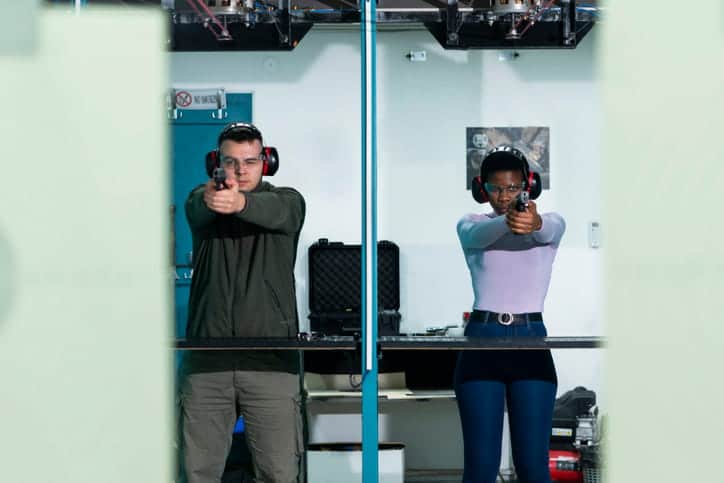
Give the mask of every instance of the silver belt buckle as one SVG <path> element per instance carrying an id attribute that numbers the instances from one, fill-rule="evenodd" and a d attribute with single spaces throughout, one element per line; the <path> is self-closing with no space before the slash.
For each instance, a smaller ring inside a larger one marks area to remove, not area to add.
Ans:
<path id="1" fill-rule="evenodd" d="M 502 325 L 507 326 L 511 325 L 513 323 L 514 317 L 512 313 L 499 313 L 497 318 L 499 323 Z"/>

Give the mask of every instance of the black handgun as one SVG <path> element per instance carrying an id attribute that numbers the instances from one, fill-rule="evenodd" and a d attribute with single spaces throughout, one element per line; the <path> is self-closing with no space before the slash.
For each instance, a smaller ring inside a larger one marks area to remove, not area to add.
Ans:
<path id="1" fill-rule="evenodd" d="M 226 181 L 226 171 L 221 167 L 216 167 L 213 172 L 213 177 L 215 184 L 216 190 L 222 190 L 227 188 L 225 181 Z"/>
<path id="2" fill-rule="evenodd" d="M 516 202 L 515 207 L 518 212 L 523 212 L 527 209 L 529 200 L 530 199 L 528 191 L 521 191 L 516 198 Z"/>

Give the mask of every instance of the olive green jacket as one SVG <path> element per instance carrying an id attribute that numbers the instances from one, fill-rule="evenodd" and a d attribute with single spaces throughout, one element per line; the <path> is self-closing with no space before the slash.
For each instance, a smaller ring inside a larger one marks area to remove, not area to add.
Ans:
<path id="1" fill-rule="evenodd" d="M 246 203 L 243 211 L 232 215 L 221 215 L 210 210 L 203 201 L 204 185 L 195 188 L 190 194 L 185 205 L 187 219 L 191 228 L 193 243 L 193 274 L 188 309 L 187 338 L 242 337 L 295 337 L 298 331 L 298 317 L 296 303 L 294 269 L 299 236 L 305 217 L 305 202 L 301 194 L 292 188 L 276 187 L 267 182 L 262 182 L 251 192 L 245 193 Z"/>

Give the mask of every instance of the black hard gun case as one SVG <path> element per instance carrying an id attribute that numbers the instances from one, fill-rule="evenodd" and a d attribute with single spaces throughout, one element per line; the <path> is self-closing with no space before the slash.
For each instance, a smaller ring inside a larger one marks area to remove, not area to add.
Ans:
<path id="1" fill-rule="evenodd" d="M 318 332 L 327 335 L 350 335 L 361 331 L 361 245 L 331 242 L 326 239 L 320 239 L 309 247 L 308 255 L 309 269 L 309 282 L 310 328 L 312 332 Z M 399 248 L 395 243 L 388 241 L 378 241 L 378 266 L 378 335 L 399 335 L 400 318 Z"/>

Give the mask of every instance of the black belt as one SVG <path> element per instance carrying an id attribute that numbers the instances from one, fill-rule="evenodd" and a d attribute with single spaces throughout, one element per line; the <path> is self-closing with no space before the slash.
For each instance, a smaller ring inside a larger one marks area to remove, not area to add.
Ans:
<path id="1" fill-rule="evenodd" d="M 511 313 L 499 313 L 488 311 L 473 310 L 469 320 L 470 322 L 483 323 L 496 322 L 502 325 L 510 325 L 525 324 L 531 322 L 542 322 L 543 320 L 542 313 L 538 312 L 532 313 L 519 313 L 515 314 Z"/>

